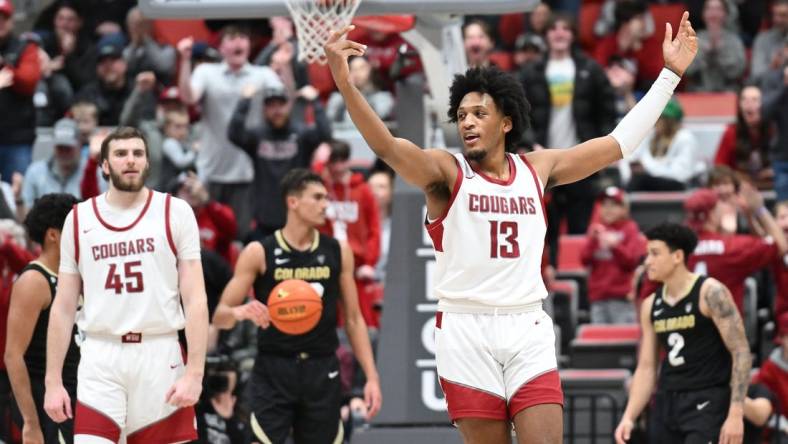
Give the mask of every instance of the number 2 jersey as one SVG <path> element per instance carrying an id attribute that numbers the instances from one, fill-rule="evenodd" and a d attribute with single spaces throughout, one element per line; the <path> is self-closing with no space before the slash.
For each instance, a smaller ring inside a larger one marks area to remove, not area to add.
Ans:
<path id="1" fill-rule="evenodd" d="M 661 366 L 658 387 L 659 391 L 691 391 L 711 387 L 729 385 L 732 368 L 732 359 L 712 319 L 702 314 L 700 310 L 700 295 L 702 285 L 706 278 L 699 275 L 689 293 L 674 306 L 670 306 L 663 298 L 664 286 L 660 286 L 655 293 L 651 311 L 651 319 L 659 344 L 667 351 Z"/>
<path id="2" fill-rule="evenodd" d="M 199 234 L 193 210 L 187 203 L 169 195 L 150 190 L 144 205 L 129 209 L 120 209 L 108 205 L 105 193 L 74 206 L 65 222 L 61 239 L 61 273 L 81 274 L 84 302 L 76 323 L 83 332 L 96 334 L 121 335 L 131 332 L 150 334 L 168 333 L 184 328 L 185 322 L 180 296 L 177 264 L 179 260 L 200 259 Z"/>
<path id="3" fill-rule="evenodd" d="M 524 157 L 506 153 L 510 174 L 506 181 L 494 179 L 475 169 L 462 154 L 455 154 L 459 175 L 453 187 L 447 210 L 437 219 L 427 223 L 427 230 L 432 240 L 436 258 L 436 268 L 434 274 L 434 292 L 439 300 L 439 311 L 473 313 L 522 311 L 545 298 L 547 291 L 541 276 L 541 263 L 547 224 L 542 194 L 543 188 L 536 172 Z"/>

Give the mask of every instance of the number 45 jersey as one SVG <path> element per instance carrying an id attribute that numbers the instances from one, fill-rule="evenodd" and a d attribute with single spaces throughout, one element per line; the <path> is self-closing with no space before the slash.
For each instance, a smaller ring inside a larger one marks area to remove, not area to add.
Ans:
<path id="1" fill-rule="evenodd" d="M 61 241 L 61 272 L 80 274 L 82 278 L 84 303 L 77 320 L 80 329 L 88 333 L 114 335 L 123 335 L 130 332 L 149 334 L 169 333 L 183 328 L 185 323 L 180 297 L 177 265 L 178 260 L 199 259 L 199 235 L 193 210 L 182 200 L 150 190 L 146 202 L 140 207 L 124 210 L 112 207 L 106 201 L 104 194 L 76 205 L 66 220 Z"/>
<path id="2" fill-rule="evenodd" d="M 541 276 L 541 261 L 546 231 L 546 216 L 543 199 L 543 187 L 534 169 L 524 157 L 506 153 L 510 176 L 505 181 L 492 178 L 477 170 L 460 154 L 455 155 L 458 173 L 447 208 L 439 218 L 427 224 L 427 230 L 432 240 L 436 257 L 436 268 L 434 274 L 434 292 L 439 300 L 439 311 L 465 313 L 486 313 L 490 312 L 513 313 L 524 311 L 548 295 Z"/>

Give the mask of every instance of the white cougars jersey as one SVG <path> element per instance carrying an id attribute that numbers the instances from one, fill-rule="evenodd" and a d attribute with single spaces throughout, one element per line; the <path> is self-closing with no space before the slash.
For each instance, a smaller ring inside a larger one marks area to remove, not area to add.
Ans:
<path id="1" fill-rule="evenodd" d="M 167 195 L 150 190 L 144 207 L 132 210 L 134 218 L 124 226 L 114 226 L 108 220 L 108 214 L 102 214 L 98 198 L 106 209 L 104 195 L 90 199 L 75 206 L 65 224 L 63 240 L 67 238 L 67 227 L 73 230 L 73 262 L 61 263 L 61 271 L 70 272 L 74 264 L 83 281 L 83 308 L 77 318 L 79 329 L 87 333 L 121 335 L 131 332 L 147 334 L 169 333 L 184 328 L 185 322 L 179 292 L 177 262 L 179 256 L 173 236 L 173 226 L 180 228 L 182 219 L 195 218 L 189 206 Z M 62 250 L 70 252 L 72 238 Z M 170 207 L 177 203 L 179 212 Z M 184 215 L 183 206 L 190 212 Z"/>
<path id="2" fill-rule="evenodd" d="M 475 170 L 461 153 L 455 155 L 458 166 L 458 176 L 453 188 L 447 210 L 437 219 L 427 224 L 427 229 L 432 239 L 437 262 L 433 277 L 435 294 L 439 300 L 439 310 L 451 312 L 516 312 L 532 306 L 548 295 L 541 276 L 541 263 L 547 226 L 541 182 L 533 168 L 524 157 L 507 153 L 510 174 L 507 182 L 497 180 Z"/>

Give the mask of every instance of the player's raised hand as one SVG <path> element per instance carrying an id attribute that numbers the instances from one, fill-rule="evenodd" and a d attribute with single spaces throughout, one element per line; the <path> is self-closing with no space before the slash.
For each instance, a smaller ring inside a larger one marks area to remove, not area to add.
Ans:
<path id="1" fill-rule="evenodd" d="M 258 300 L 253 300 L 245 304 L 233 308 L 233 315 L 237 321 L 246 320 L 250 320 L 260 327 L 264 329 L 269 327 L 271 319 L 267 307 Z"/>
<path id="2" fill-rule="evenodd" d="M 64 387 L 62 383 L 57 386 L 47 386 L 45 392 L 44 408 L 49 417 L 56 423 L 60 423 L 73 418 L 70 396 Z"/>
<path id="3" fill-rule="evenodd" d="M 355 25 L 348 25 L 341 29 L 333 31 L 326 43 L 324 49 L 328 64 L 336 84 L 340 86 L 348 81 L 349 77 L 349 68 L 347 60 L 349 56 L 353 55 L 360 56 L 364 55 L 367 46 L 344 38 L 348 32 L 354 29 Z"/>
<path id="4" fill-rule="evenodd" d="M 675 38 L 673 38 L 671 23 L 666 23 L 665 35 L 663 43 L 663 54 L 665 65 L 667 68 L 679 75 L 683 74 L 692 62 L 696 55 L 698 50 L 698 43 L 695 31 L 692 26 L 689 20 L 689 13 L 685 11 L 682 16 L 678 31 Z"/>
<path id="5" fill-rule="evenodd" d="M 615 431 L 615 438 L 616 444 L 626 444 L 631 437 L 631 433 L 634 427 L 634 422 L 626 418 L 622 418 L 621 422 L 620 422 Z"/>
<path id="6" fill-rule="evenodd" d="M 376 416 L 380 409 L 382 404 L 382 396 L 380 386 L 378 380 L 374 379 L 366 382 L 364 389 L 364 400 L 367 407 L 367 411 L 366 420 L 369 421 L 375 416 Z"/>
<path id="7" fill-rule="evenodd" d="M 198 402 L 202 389 L 202 377 L 187 372 L 181 376 L 167 392 L 165 398 L 165 402 L 179 408 L 192 406 Z"/>

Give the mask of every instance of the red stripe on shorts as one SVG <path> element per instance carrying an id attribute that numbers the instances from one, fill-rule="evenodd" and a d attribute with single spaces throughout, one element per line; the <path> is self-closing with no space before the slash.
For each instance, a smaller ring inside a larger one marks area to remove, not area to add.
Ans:
<path id="1" fill-rule="evenodd" d="M 507 408 L 505 399 L 484 391 L 449 381 L 440 377 L 440 384 L 446 398 L 450 419 L 453 421 L 464 418 L 475 418 L 501 420 L 508 420 Z"/>
<path id="2" fill-rule="evenodd" d="M 538 376 L 522 385 L 511 399 L 509 403 L 509 417 L 513 419 L 516 414 L 525 409 L 536 405 L 549 404 L 557 404 L 563 406 L 564 399 L 560 381 L 559 375 L 557 370 L 552 370 Z"/>
<path id="3" fill-rule="evenodd" d="M 81 434 L 101 437 L 109 440 L 113 442 L 118 442 L 120 437 L 121 431 L 119 426 L 110 417 L 99 411 L 78 401 L 77 400 L 75 413 L 74 432 L 75 435 Z"/>
<path id="4" fill-rule="evenodd" d="M 170 415 L 158 421 L 148 425 L 130 434 L 127 439 L 127 444 L 143 444 L 173 442 L 190 441 L 198 438 L 196 427 L 195 410 L 191 407 L 185 407 L 174 412 Z"/>

